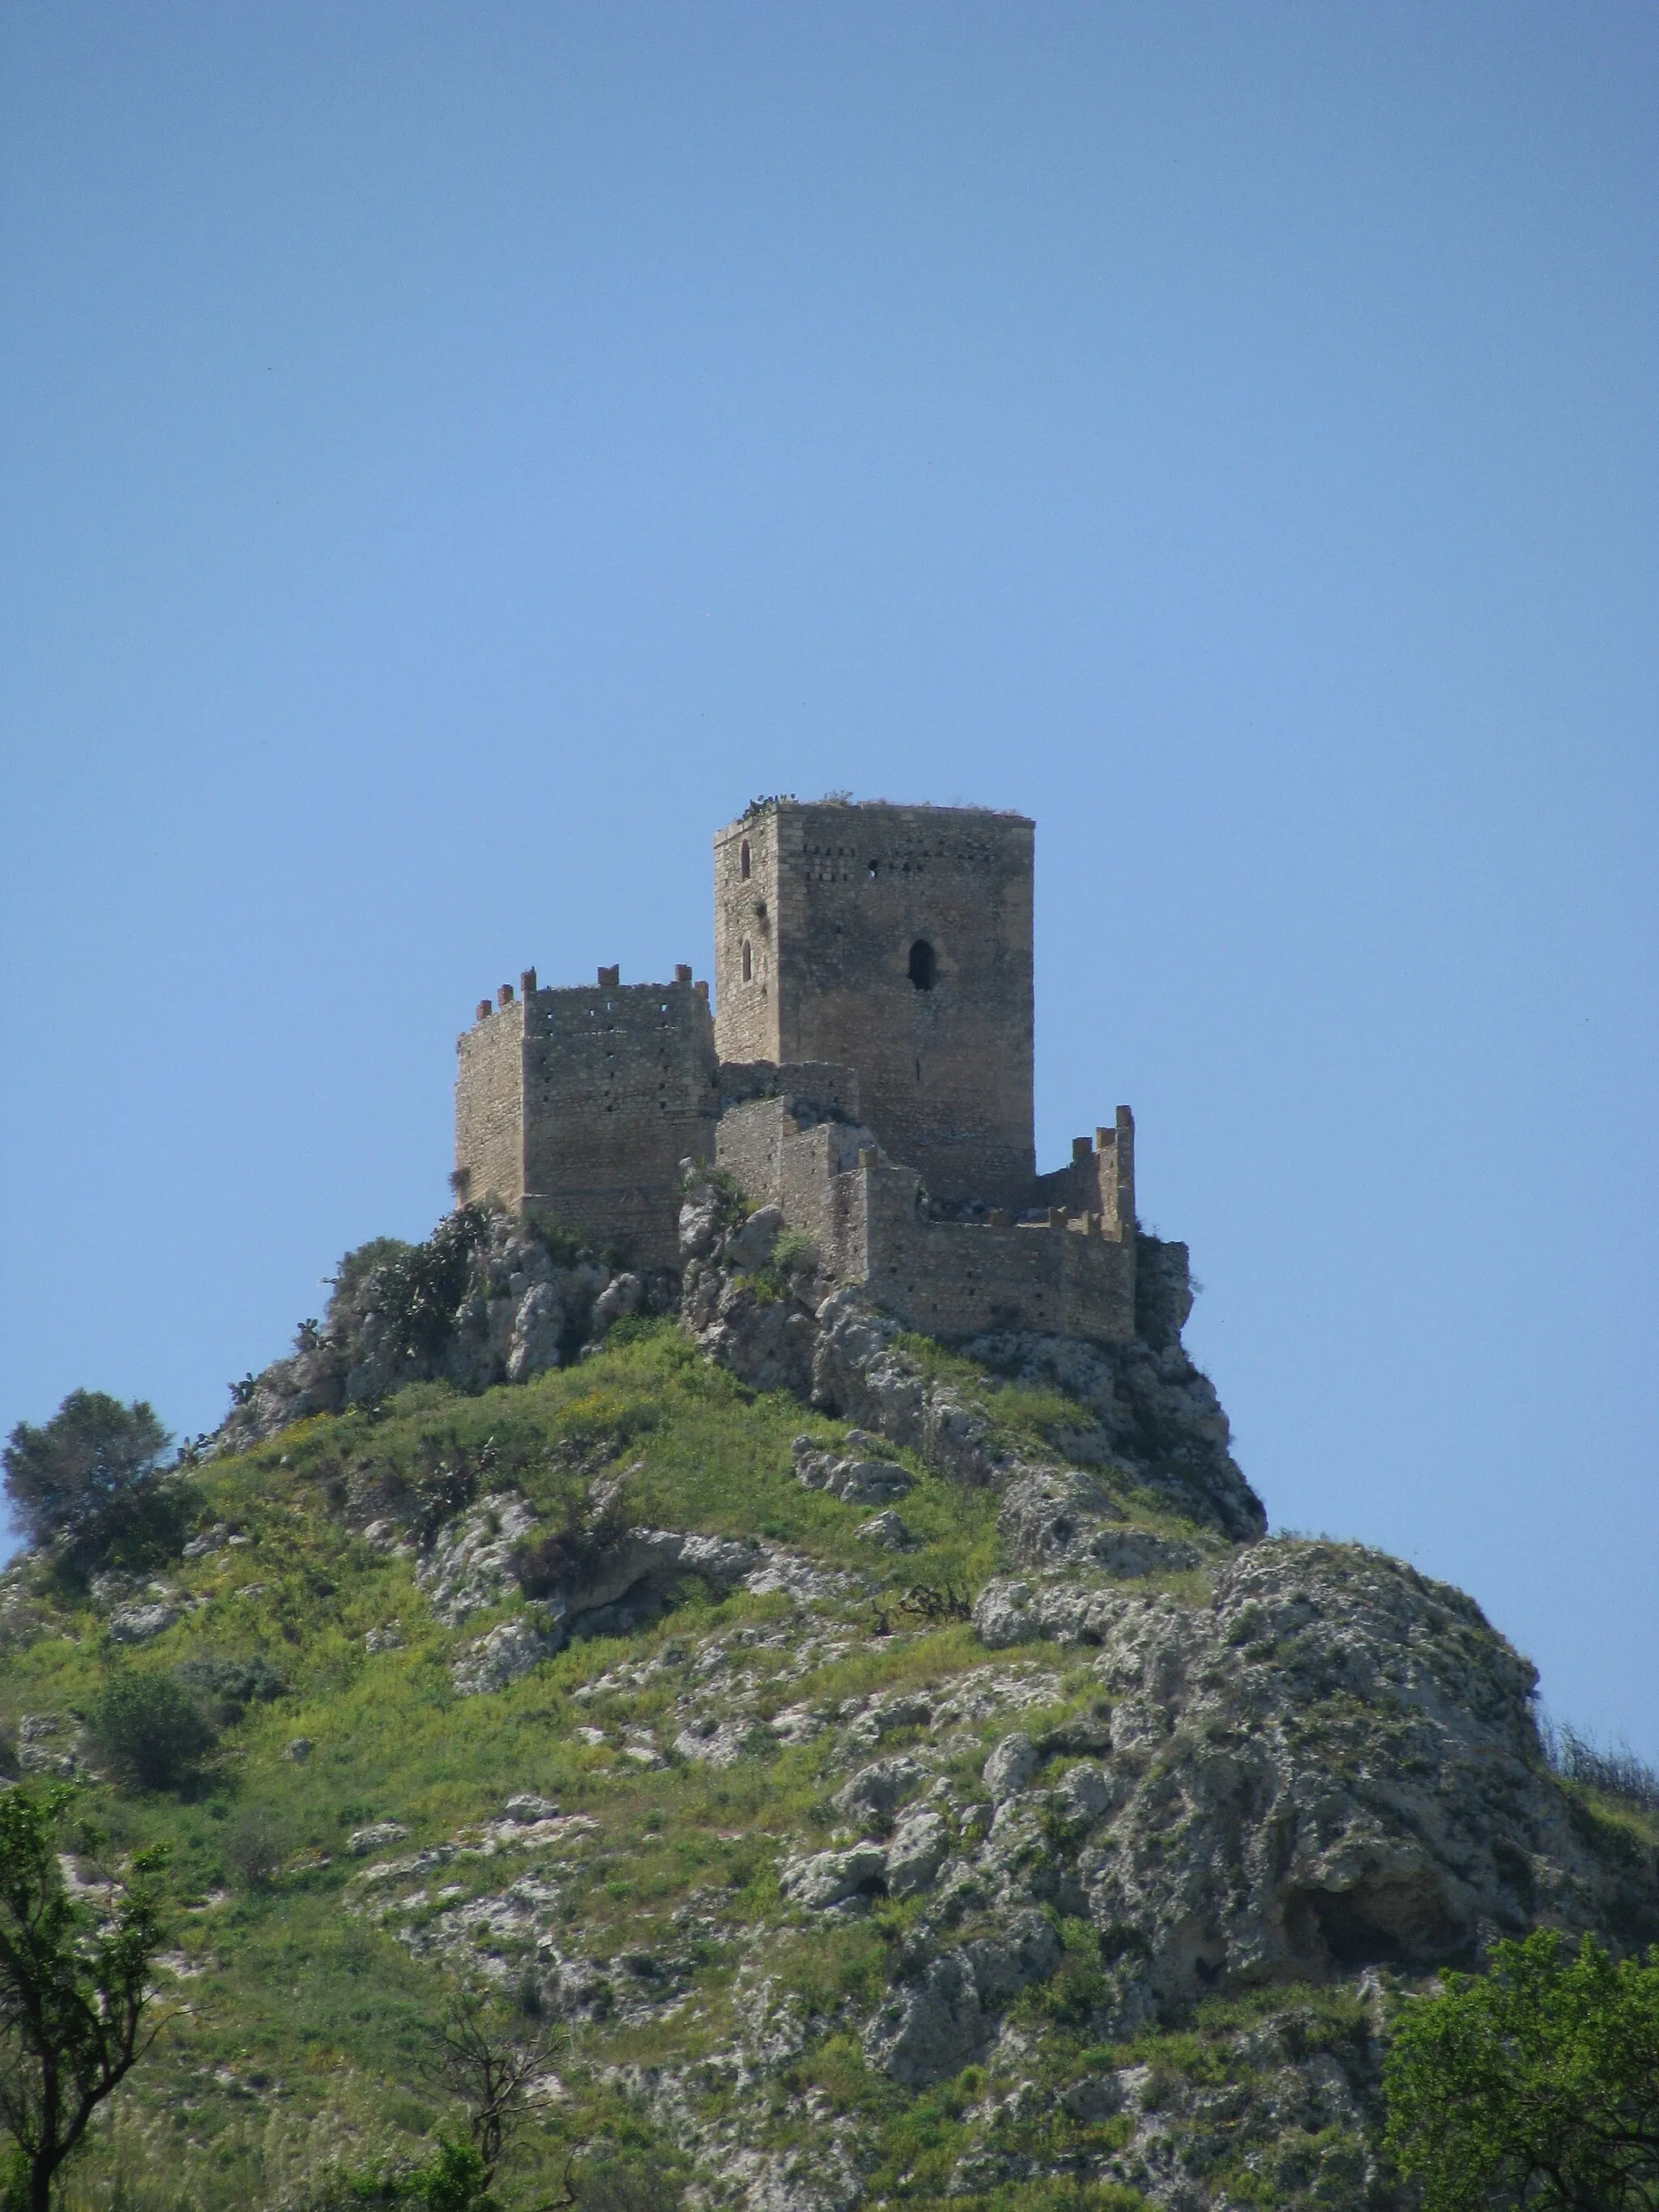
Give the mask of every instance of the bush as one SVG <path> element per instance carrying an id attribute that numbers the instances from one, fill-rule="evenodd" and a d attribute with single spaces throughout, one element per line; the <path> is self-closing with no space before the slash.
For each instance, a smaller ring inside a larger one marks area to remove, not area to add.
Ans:
<path id="1" fill-rule="evenodd" d="M 191 1778 L 215 1741 L 215 1729 L 193 1696 L 172 1675 L 130 1672 L 122 1668 L 111 1675 L 89 1717 L 88 1735 L 92 1749 L 118 1780 L 142 1790 L 176 1790 Z"/>
<path id="2" fill-rule="evenodd" d="M 526 1597 L 538 1601 L 588 1580 L 627 1531 L 619 1495 L 613 1494 L 599 1514 L 592 1516 L 578 1498 L 567 1498 L 558 1522 L 520 1540 L 514 1547 L 511 1563 L 513 1571 Z"/>
<path id="3" fill-rule="evenodd" d="M 40 1546 L 61 1540 L 83 1566 L 100 1563 L 121 1552 L 115 1564 L 137 1567 L 180 1543 L 196 1500 L 185 1485 L 161 1481 L 160 1463 L 171 1439 L 149 1403 L 138 1400 L 127 1406 L 104 1393 L 78 1390 L 69 1395 L 52 1419 L 39 1427 L 21 1421 L 12 1430 L 3 1454 L 4 1491 L 14 1514 L 32 1544 Z"/>
<path id="4" fill-rule="evenodd" d="M 466 1292 L 475 1253 L 489 1240 L 489 1215 L 479 1206 L 463 1206 L 445 1218 L 425 1243 L 410 1247 L 382 1265 L 373 1293 L 374 1305 L 386 1320 L 392 1341 L 404 1357 L 413 1359 L 434 1359 L 441 1350 L 454 1324 L 456 1311 Z"/>
<path id="5" fill-rule="evenodd" d="M 285 1693 L 287 1686 L 265 1655 L 258 1652 L 246 1658 L 200 1658 L 185 1662 L 177 1669 L 178 1679 L 185 1688 L 212 1703 L 221 1724 L 231 1725 L 240 1720 L 248 1704 L 271 1701 Z"/>
<path id="6" fill-rule="evenodd" d="M 491 1464 L 487 1448 L 476 1466 L 471 1455 L 459 1449 L 421 1473 L 413 1486 L 414 1515 L 411 1530 L 422 1549 L 430 1545 L 444 1525 L 471 1504 L 478 1493 L 480 1471 L 489 1473 Z"/>
<path id="7" fill-rule="evenodd" d="M 331 1324 L 343 1316 L 353 1316 L 364 1285 L 374 1273 L 406 1257 L 413 1249 L 405 1240 L 387 1237 L 376 1237 L 345 1254 L 331 1279 L 328 1316 Z"/>
<path id="8" fill-rule="evenodd" d="M 817 1243 L 808 1232 L 797 1229 L 786 1229 L 780 1236 L 774 1250 L 773 1264 L 785 1277 L 798 1272 L 805 1273 L 817 1269 L 821 1255 Z"/>
<path id="9" fill-rule="evenodd" d="M 331 2173 L 303 2201 L 303 2212 L 497 2212 L 497 2202 L 490 2194 L 484 2163 L 475 2146 L 453 2133 L 439 2130 L 432 2156 L 418 2166 L 382 2160 L 353 2172 Z"/>
<path id="10" fill-rule="evenodd" d="M 676 2178 L 662 2169 L 596 2160 L 583 2170 L 573 2172 L 567 2185 L 578 2212 L 678 2212 L 684 2201 L 684 2190 Z"/>
<path id="11" fill-rule="evenodd" d="M 246 1808 L 233 1824 L 226 1838 L 224 1853 L 227 1863 L 246 1887 L 256 1891 L 267 1889 L 275 1883 L 294 1851 L 294 1837 L 289 1824 L 270 1808 L 255 1806 Z"/>

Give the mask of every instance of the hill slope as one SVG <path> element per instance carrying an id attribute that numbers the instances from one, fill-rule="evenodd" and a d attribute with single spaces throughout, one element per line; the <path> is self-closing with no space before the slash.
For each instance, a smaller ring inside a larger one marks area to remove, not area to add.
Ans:
<path id="1" fill-rule="evenodd" d="M 288 1419 L 304 1377 L 264 1385 L 264 1438 L 197 1466 L 200 1533 L 147 1587 L 108 1577 L 78 1596 L 37 1560 L 4 1578 L 4 1699 L 23 1770 L 87 1768 L 78 1728 L 114 1668 L 220 1685 L 220 1743 L 198 1782 L 168 1793 L 88 1785 L 118 1844 L 167 1839 L 181 1907 L 166 1981 L 179 2016 L 119 2100 L 76 2185 L 88 2204 L 301 2204 L 337 2166 L 423 2141 L 441 2111 L 419 2067 L 444 1973 L 486 1977 L 551 2036 L 536 2128 L 507 2185 L 510 2202 L 556 2193 L 569 2145 L 601 2136 L 713 2201 L 753 2207 L 1394 2204 L 1376 2149 L 1377 2054 L 1402 1989 L 1540 1919 L 1644 1943 L 1659 1934 L 1659 1856 L 1650 1823 L 1551 1774 L 1530 1717 L 1532 1673 L 1462 1595 L 1356 1547 L 1262 1537 L 1261 1509 L 1227 1454 L 1224 1418 L 1179 1348 L 1180 1311 L 1148 1305 L 1141 1344 L 1112 1356 L 1039 1339 L 996 1339 L 951 1356 L 765 1256 L 743 1268 L 715 1223 L 689 1273 L 688 1322 L 648 1316 L 649 1286 L 615 1297 L 585 1358 L 479 1390 L 477 1346 L 521 1340 L 489 1312 L 537 1287 L 499 1224 L 471 1260 L 471 1391 L 432 1378 L 350 1407 L 353 1346 L 335 1344 L 336 1411 Z M 592 1271 L 588 1307 L 619 1278 Z"/>

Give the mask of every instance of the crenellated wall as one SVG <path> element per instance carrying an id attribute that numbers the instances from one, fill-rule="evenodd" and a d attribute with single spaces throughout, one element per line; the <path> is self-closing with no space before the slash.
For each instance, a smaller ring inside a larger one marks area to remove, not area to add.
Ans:
<path id="1" fill-rule="evenodd" d="M 1092 1139 L 1085 1136 L 1073 1139 L 1073 1158 L 1065 1167 L 1036 1178 L 1036 1203 L 1048 1207 L 1061 1207 L 1073 1216 L 1096 1215 L 1107 1236 L 1133 1234 L 1136 1218 L 1134 1178 L 1134 1126 L 1133 1115 L 1128 1106 L 1118 1106 L 1114 1127 L 1098 1127 Z"/>
<path id="2" fill-rule="evenodd" d="M 1059 1208 L 1044 1221 L 980 1223 L 931 1219 L 920 1205 L 916 1179 L 909 1170 L 865 1159 L 858 1171 L 867 1226 L 864 1280 L 876 1303 L 915 1329 L 949 1342 L 1003 1327 L 1038 1331 L 1106 1343 L 1129 1341 L 1135 1334 L 1135 1241 L 1102 1234 L 1096 1217 L 1067 1218 Z"/>

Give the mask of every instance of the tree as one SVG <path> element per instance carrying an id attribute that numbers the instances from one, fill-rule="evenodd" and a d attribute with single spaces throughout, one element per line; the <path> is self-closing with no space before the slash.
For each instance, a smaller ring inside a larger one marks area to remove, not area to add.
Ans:
<path id="1" fill-rule="evenodd" d="M 34 1545 L 94 1532 L 103 1539 L 141 1520 L 155 1492 L 161 1459 L 171 1440 L 149 1404 L 139 1400 L 127 1406 L 102 1392 L 76 1390 L 64 1399 L 56 1416 L 41 1426 L 18 1422 L 0 1455 L 6 1498 L 29 1540 Z"/>
<path id="2" fill-rule="evenodd" d="M 1521 1942 L 1499 1942 L 1485 1976 L 1446 1975 L 1443 1993 L 1413 2002 L 1398 2027 L 1385 2063 L 1389 2143 L 1404 2172 L 1423 2183 L 1425 2212 L 1492 2212 L 1492 2208 L 1527 2208 L 1527 2212 L 1655 2212 L 1659 2206 L 1659 1949 L 1616 1963 L 1591 1936 L 1564 1957 L 1559 1935 L 1547 1929 Z"/>
<path id="3" fill-rule="evenodd" d="M 151 1963 L 161 1939 L 160 1912 L 150 1880 L 158 1863 L 156 1854 L 138 1854 L 102 1885 L 95 1904 L 70 1897 L 58 1858 L 61 1826 L 73 1789 L 58 1785 L 42 1790 L 18 1787 L 0 1795 L 0 2119 L 15 2143 L 12 2199 L 32 2212 L 49 2212 L 54 2175 L 81 2142 L 94 2113 L 148 2049 L 164 2021 L 149 2017 Z M 84 1830 L 78 1840 L 88 1851 L 99 1847 L 96 1834 Z"/>
<path id="4" fill-rule="evenodd" d="M 471 2140 L 481 2162 L 483 2188 L 488 2190 L 506 2149 L 527 2115 L 527 2089 L 545 2063 L 545 2038 L 538 2033 L 523 2038 L 503 2032 L 497 2025 L 493 2002 L 477 1989 L 462 1988 L 452 1992 L 441 2018 L 430 2031 L 430 2054 L 426 2069 L 429 2078 L 455 2098 L 466 2112 Z"/>

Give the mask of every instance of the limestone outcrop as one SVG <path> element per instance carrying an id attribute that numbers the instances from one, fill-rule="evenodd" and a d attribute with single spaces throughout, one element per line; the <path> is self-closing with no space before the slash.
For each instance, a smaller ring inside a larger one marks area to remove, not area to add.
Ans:
<path id="1" fill-rule="evenodd" d="M 678 1293 L 678 1280 L 616 1269 L 588 1255 L 569 1255 L 564 1241 L 494 1208 L 471 1208 L 449 1216 L 425 1246 L 410 1248 L 382 1239 L 346 1256 L 339 1269 L 324 1320 L 301 1324 L 294 1352 L 235 1387 L 234 1408 L 211 1441 L 210 1455 L 243 1450 L 307 1417 L 374 1405 L 405 1383 L 441 1379 L 471 1393 L 504 1382 L 522 1382 L 571 1361 L 619 1318 L 672 1305 Z"/>
<path id="2" fill-rule="evenodd" d="M 764 1261 L 734 1256 L 746 1230 L 722 1227 L 720 1192 L 712 1184 L 692 1184 L 681 1212 L 681 1249 L 686 1275 L 681 1316 L 687 1328 L 709 1358 L 728 1367 L 751 1387 L 807 1395 L 821 1408 L 913 1451 L 958 1481 L 1002 1486 L 1025 1473 L 996 1439 L 995 1425 L 982 1407 L 906 1349 L 899 1322 L 880 1310 L 859 1286 L 842 1285 L 823 1294 L 808 1255 L 793 1269 L 763 1274 L 778 1245 L 775 1221 L 752 1250 L 765 1250 Z M 1178 1334 L 1190 1306 L 1183 1248 L 1153 1247 L 1144 1318 L 1150 1336 L 1119 1346 L 1014 1331 L 979 1338 L 963 1348 L 994 1375 L 1022 1386 L 1060 1392 L 1077 1406 L 1076 1421 L 1053 1438 L 1059 1455 L 1126 1482 L 1182 1517 L 1237 1541 L 1260 1537 L 1267 1528 L 1266 1511 L 1230 1452 L 1230 1425 L 1211 1382 L 1190 1360 Z M 1180 1267 L 1160 1273 L 1157 1254 L 1181 1249 Z M 1138 1547 L 1149 1561 L 1154 1555 L 1139 1538 L 1115 1554 L 1127 1562 Z"/>
<path id="3" fill-rule="evenodd" d="M 1530 1703 L 1536 1676 L 1463 1595 L 1382 1555 L 1352 1547 L 1279 1539 L 1241 1548 L 1216 1567 L 1206 1601 L 1146 1595 L 1070 1570 L 991 1583 L 975 1607 L 975 1627 L 993 1650 L 1046 1638 L 1089 1650 L 1109 1723 L 1110 1751 L 1100 1771 L 1104 1794 L 1066 1879 L 1110 1952 L 1123 2030 L 1224 1986 L 1296 1980 L 1378 1965 L 1408 1972 L 1473 1960 L 1494 1935 L 1518 1933 L 1537 1920 L 1659 1935 L 1659 1899 L 1650 1868 L 1634 1883 L 1619 1858 L 1588 1846 L 1542 1759 Z"/>
<path id="4" fill-rule="evenodd" d="M 869 2147 L 860 2122 L 802 2100 L 797 2069 L 825 2035 L 855 2036 L 865 2065 L 909 2094 L 981 2069 L 950 2192 L 967 2196 L 1045 2176 L 1117 2182 L 1176 2212 L 1222 2212 L 1265 2189 L 1391 2212 L 1407 2203 L 1380 2153 L 1380 2050 L 1404 1987 L 1540 1922 L 1640 1946 L 1659 1934 L 1659 1867 L 1585 1823 L 1544 1762 L 1532 1712 L 1533 1671 L 1462 1594 L 1364 1548 L 1295 1540 L 1194 1539 L 1199 1564 L 1166 1569 L 1163 1589 L 1104 1562 L 1097 1538 L 1135 1534 L 1082 1473 L 1065 1498 L 1046 1474 L 1017 1477 L 1001 1506 L 1008 1549 L 1034 1564 L 989 1583 L 975 1613 L 983 1660 L 945 1657 L 861 1697 L 813 1691 L 857 1642 L 857 1591 L 822 1578 L 790 1613 L 619 1660 L 581 1692 L 580 1739 L 624 1763 L 727 1767 L 809 1747 L 828 1796 L 818 1821 L 777 1840 L 776 1904 L 757 1922 L 699 1917 L 697 1941 L 739 1951 L 758 1991 L 718 2051 L 629 2077 L 644 2104 L 740 2202 L 850 2209 L 868 2198 Z M 569 1919 L 564 1882 L 507 1877 L 433 1921 L 419 1891 L 373 1910 L 420 1955 L 459 1954 L 480 1925 L 517 1926 L 537 1945 L 538 2002 L 578 2028 L 606 2004 L 629 2023 L 673 2015 L 689 1971 L 659 1954 L 608 1996 Z M 884 1988 L 827 2018 L 773 2010 L 764 1978 L 805 1933 L 862 1923 L 903 1899 Z M 519 1661 L 507 1625 L 477 1646 L 465 1689 L 502 1687 Z M 1208 1998 L 1230 2007 L 1190 2077 L 1155 2056 L 1176 2052 Z M 812 2121 L 775 2196 L 765 2129 Z M 550 1804 L 523 1844 L 566 1832 Z M 735 2076 L 757 2094 L 734 2105 L 724 2089 Z M 635 1530 L 634 1547 L 684 1540 Z"/>

